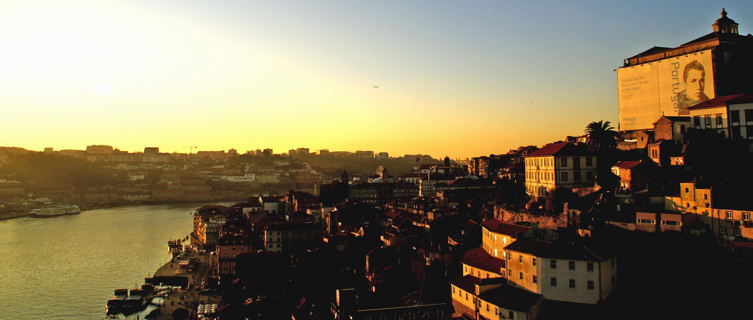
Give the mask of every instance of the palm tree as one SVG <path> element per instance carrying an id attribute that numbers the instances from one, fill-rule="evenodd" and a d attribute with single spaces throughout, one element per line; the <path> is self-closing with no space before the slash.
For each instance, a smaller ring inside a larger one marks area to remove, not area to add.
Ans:
<path id="1" fill-rule="evenodd" d="M 619 134 L 611 125 L 610 121 L 605 121 L 602 120 L 589 123 L 586 127 L 585 131 L 587 135 L 587 144 L 590 151 L 599 153 L 616 148 Z"/>
<path id="2" fill-rule="evenodd" d="M 589 123 L 586 127 L 585 131 L 587 134 L 587 145 L 589 150 L 598 156 L 597 171 L 597 183 L 603 187 L 610 189 L 617 186 L 619 182 L 618 178 L 612 174 L 610 168 L 616 162 L 615 155 L 619 134 L 611 125 L 609 121 L 600 120 Z"/>

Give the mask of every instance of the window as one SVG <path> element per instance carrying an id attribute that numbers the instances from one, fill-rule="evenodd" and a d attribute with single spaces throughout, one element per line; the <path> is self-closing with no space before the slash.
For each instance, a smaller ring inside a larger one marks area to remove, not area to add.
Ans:
<path id="1" fill-rule="evenodd" d="M 552 269 L 556 269 L 556 262 L 558 262 L 554 259 L 553 258 L 550 262 L 550 268 Z"/>
<path id="2" fill-rule="evenodd" d="M 726 219 L 732 219 L 733 217 L 732 211 L 726 211 Z"/>
<path id="3" fill-rule="evenodd" d="M 747 139 L 749 139 L 753 138 L 753 125 L 747 125 L 746 128 L 746 135 Z M 752 122 L 753 120 L 753 119 L 751 120 Z"/>
<path id="4" fill-rule="evenodd" d="M 711 120 L 711 115 L 705 115 L 704 118 L 704 122 L 705 128 L 710 128 L 711 126 L 712 121 Z"/>
<path id="5" fill-rule="evenodd" d="M 523 261 L 523 257 L 521 254 L 519 257 L 519 263 L 522 263 Z"/>
<path id="6" fill-rule="evenodd" d="M 537 279 L 536 275 L 533 275 L 532 277 L 532 281 L 534 284 L 537 283 Z"/>
<path id="7" fill-rule="evenodd" d="M 536 261 L 537 261 L 536 257 L 533 257 L 532 260 L 532 265 L 535 266 L 536 266 Z"/>
<path id="8" fill-rule="evenodd" d="M 753 121 L 753 109 L 748 109 L 744 111 L 745 119 L 746 122 Z"/>
<path id="9" fill-rule="evenodd" d="M 587 283 L 587 289 L 590 290 L 594 290 L 594 281 L 590 280 L 588 280 Z"/>
<path id="10" fill-rule="evenodd" d="M 681 125 L 680 128 L 680 132 L 681 134 L 685 134 L 686 130 L 686 125 Z"/>
<path id="11" fill-rule="evenodd" d="M 730 130 L 730 136 L 733 138 L 741 138 L 742 136 L 742 131 L 741 133 L 742 127 L 738 126 L 732 126 Z"/>
<path id="12" fill-rule="evenodd" d="M 514 319 L 514 315 L 515 315 L 513 311 L 509 311 L 508 316 L 509 319 Z"/>
<path id="13" fill-rule="evenodd" d="M 569 270 L 575 270 L 575 262 L 573 261 L 569 261 Z"/>
<path id="14" fill-rule="evenodd" d="M 455 294 L 455 288 L 456 287 L 452 286 L 452 293 Z"/>
<path id="15" fill-rule="evenodd" d="M 551 277 L 550 280 L 550 284 L 552 287 L 556 287 L 557 285 L 557 281 L 556 277 Z"/>
<path id="16" fill-rule="evenodd" d="M 563 182 L 567 182 L 568 180 L 568 173 L 566 172 L 561 172 L 561 179 Z"/>
<path id="17" fill-rule="evenodd" d="M 519 279 L 522 280 L 523 278 L 523 274 L 521 271 L 519 274 Z"/>
<path id="18" fill-rule="evenodd" d="M 508 252 L 507 257 L 508 260 L 511 260 L 512 256 L 513 255 Z"/>
<path id="19" fill-rule="evenodd" d="M 739 110 L 733 110 L 729 112 L 731 113 L 730 114 L 731 122 L 739 122 L 740 120 L 740 115 Z"/>
<path id="20" fill-rule="evenodd" d="M 743 221 L 749 221 L 750 219 L 750 213 L 748 212 L 744 212 L 743 211 L 742 216 Z"/>
<path id="21" fill-rule="evenodd" d="M 590 157 L 586 157 L 586 166 L 591 166 L 593 165 L 593 161 L 592 157 L 588 156 Z"/>
<path id="22" fill-rule="evenodd" d="M 490 311 L 489 304 L 487 303 L 485 303 L 486 307 L 486 311 Z"/>
<path id="23" fill-rule="evenodd" d="M 560 163 L 561 161 L 561 167 L 567 167 L 567 159 L 566 157 L 562 157 Z"/>
<path id="24" fill-rule="evenodd" d="M 512 271 L 510 270 L 508 270 L 508 278 L 511 278 Z"/>
<path id="25" fill-rule="evenodd" d="M 494 249 L 494 256 L 497 257 L 498 255 L 498 249 Z"/>
<path id="26" fill-rule="evenodd" d="M 569 288 L 575 288 L 575 279 L 569 279 Z"/>
<path id="27" fill-rule="evenodd" d="M 694 127 L 699 128 L 700 128 L 701 124 L 701 120 L 700 116 L 695 116 L 693 117 Z"/>
<path id="28" fill-rule="evenodd" d="M 721 127 L 723 123 L 723 121 L 722 114 L 716 114 L 716 123 L 717 127 Z"/>
<path id="29" fill-rule="evenodd" d="M 588 262 L 587 265 L 587 271 L 592 272 L 594 271 L 593 263 L 592 262 Z"/>

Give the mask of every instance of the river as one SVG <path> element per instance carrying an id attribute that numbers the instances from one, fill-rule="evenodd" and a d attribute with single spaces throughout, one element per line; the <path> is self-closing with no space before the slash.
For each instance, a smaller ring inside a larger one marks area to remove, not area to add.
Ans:
<path id="1" fill-rule="evenodd" d="M 0 221 L 0 319 L 103 319 L 106 301 L 112 295 L 115 288 L 131 288 L 143 284 L 144 278 L 150 276 L 170 258 L 166 246 L 169 239 L 185 237 L 192 230 L 192 209 L 200 205 L 155 205 L 91 210 L 75 215 L 43 219 L 25 218 Z"/>

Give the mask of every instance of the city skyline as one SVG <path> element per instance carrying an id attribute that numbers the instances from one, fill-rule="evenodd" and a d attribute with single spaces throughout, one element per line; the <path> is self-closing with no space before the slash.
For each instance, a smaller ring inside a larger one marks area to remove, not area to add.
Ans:
<path id="1" fill-rule="evenodd" d="M 628 4 L 579 3 L 566 6 L 554 3 L 514 4 L 483 2 L 472 6 L 447 2 L 357 4 L 326 2 L 299 3 L 99 2 L 79 1 L 64 3 L 27 2 L 8 5 L 1 15 L 0 32 L 11 49 L 0 53 L 5 65 L 0 100 L 7 106 L 0 145 L 33 149 L 82 149 L 91 144 L 108 144 L 133 153 L 157 145 L 162 151 L 187 153 L 192 145 L 202 150 L 242 150 L 272 148 L 279 153 L 292 148 L 386 151 L 393 155 L 422 153 L 452 159 L 503 153 L 522 145 L 539 145 L 580 134 L 590 121 L 607 120 L 617 125 L 616 69 L 624 59 L 653 46 L 677 46 L 677 39 L 692 39 L 708 33 L 722 6 L 741 25 L 740 34 L 750 34 L 752 4 L 738 0 L 728 3 L 698 2 L 688 7 L 685 2 Z"/>

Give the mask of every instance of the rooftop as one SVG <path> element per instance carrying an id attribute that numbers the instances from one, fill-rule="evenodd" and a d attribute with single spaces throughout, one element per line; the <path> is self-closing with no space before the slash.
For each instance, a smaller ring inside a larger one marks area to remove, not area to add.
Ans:
<path id="1" fill-rule="evenodd" d="M 640 161 L 620 161 L 618 162 L 613 166 L 621 169 L 630 169 L 635 167 L 643 163 L 643 162 L 639 160 Z"/>
<path id="2" fill-rule="evenodd" d="M 494 257 L 488 254 L 483 248 L 479 247 L 468 251 L 462 258 L 462 263 L 487 271 L 497 273 L 505 272 L 501 269 L 505 268 L 505 260 Z"/>
<path id="3" fill-rule="evenodd" d="M 467 292 L 475 293 L 475 285 L 481 282 L 481 279 L 478 278 L 471 275 L 466 275 L 462 277 L 457 279 L 455 279 L 450 281 L 450 285 L 451 284 Z"/>
<path id="4" fill-rule="evenodd" d="M 701 109 L 739 103 L 746 103 L 753 102 L 753 94 L 734 94 L 732 95 L 720 96 L 700 103 L 692 106 L 688 107 L 688 109 Z"/>
<path id="5" fill-rule="evenodd" d="M 500 221 L 496 219 L 489 219 L 481 223 L 483 227 L 492 232 L 498 233 L 510 236 L 517 237 L 519 233 L 524 233 L 530 230 L 531 228 L 527 226 L 505 223 Z"/>
<path id="6" fill-rule="evenodd" d="M 529 154 L 527 157 L 559 156 L 564 156 L 585 155 L 589 154 L 587 149 L 584 144 L 576 144 L 565 142 L 557 142 L 548 144 L 537 150 Z"/>
<path id="7" fill-rule="evenodd" d="M 480 299 L 502 308 L 528 312 L 533 306 L 541 301 L 542 296 L 525 290 L 507 285 L 503 285 L 503 286 L 483 292 L 479 295 Z"/>
<path id="8" fill-rule="evenodd" d="M 534 240 L 528 239 L 519 239 L 506 247 L 506 249 L 535 255 L 535 256 L 551 258 L 587 261 L 601 261 L 606 259 L 589 248 L 582 244 L 577 244 L 559 243 L 555 244 L 547 241 Z"/>

